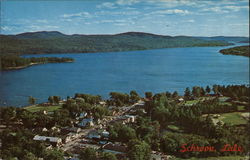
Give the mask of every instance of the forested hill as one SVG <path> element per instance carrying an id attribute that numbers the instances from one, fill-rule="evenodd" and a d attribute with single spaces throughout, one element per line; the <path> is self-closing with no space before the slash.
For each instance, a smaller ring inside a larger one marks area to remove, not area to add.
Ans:
<path id="1" fill-rule="evenodd" d="M 128 51 L 133 50 L 142 50 L 162 48 L 179 47 L 206 46 L 222 46 L 229 45 L 229 43 L 222 41 L 200 39 L 195 37 L 181 36 L 172 37 L 139 32 L 130 32 L 112 35 L 66 35 L 56 31 L 51 31 L 49 32 L 44 31 L 40 32 L 34 32 L 24 33 L 16 35 L 0 35 L 0 55 L 7 54 L 29 54 L 52 53 L 75 53 L 98 52 Z"/>
<path id="2" fill-rule="evenodd" d="M 227 36 L 229 37 L 221 36 L 217 36 L 213 37 L 195 37 L 198 38 L 205 40 L 212 40 L 223 41 L 227 42 L 242 43 L 249 43 L 249 37 L 241 37 Z"/>

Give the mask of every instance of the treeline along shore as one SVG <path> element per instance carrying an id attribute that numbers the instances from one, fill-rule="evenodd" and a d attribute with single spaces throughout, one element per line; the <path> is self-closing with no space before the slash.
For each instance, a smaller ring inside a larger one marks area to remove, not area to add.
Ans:
<path id="1" fill-rule="evenodd" d="M 69 58 L 61 57 L 63 58 L 53 57 L 37 57 L 25 58 L 18 56 L 13 55 L 9 56 L 0 56 L 0 70 L 9 70 L 20 69 L 25 68 L 30 66 L 39 64 L 54 63 L 60 63 L 73 62 L 74 60 L 73 58 Z"/>
<path id="2" fill-rule="evenodd" d="M 219 50 L 221 51 L 219 52 L 225 55 L 234 55 L 243 56 L 250 57 L 250 53 L 249 50 L 250 52 L 249 47 L 250 47 L 249 45 L 247 46 L 241 46 L 225 49 Z"/>
<path id="3" fill-rule="evenodd" d="M 231 42 L 247 41 L 248 37 L 202 37 L 180 36 L 173 36 L 157 35 L 149 33 L 137 32 L 129 32 L 111 35 L 82 35 L 78 34 L 68 35 L 55 31 L 41 31 L 39 32 L 28 32 L 15 35 L 0 35 L 0 70 L 21 69 L 32 65 L 39 64 L 49 63 L 72 62 L 74 59 L 66 58 L 50 58 L 46 57 L 42 58 L 23 58 L 18 56 L 26 54 L 34 54 L 65 53 L 85 53 L 108 52 L 143 50 L 165 48 L 190 47 L 222 46 L 227 46 L 232 44 Z"/>

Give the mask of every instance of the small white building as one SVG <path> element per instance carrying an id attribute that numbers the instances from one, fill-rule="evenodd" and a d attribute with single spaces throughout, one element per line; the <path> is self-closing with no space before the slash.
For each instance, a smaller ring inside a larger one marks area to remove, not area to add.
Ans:
<path id="1" fill-rule="evenodd" d="M 134 123 L 136 118 L 136 116 L 132 115 L 125 115 L 126 118 L 128 118 L 128 121 Z"/>
<path id="2" fill-rule="evenodd" d="M 78 127 L 83 127 L 94 126 L 93 119 L 91 118 L 87 118 L 83 119 L 79 124 L 78 122 Z"/>
<path id="3" fill-rule="evenodd" d="M 180 102 L 184 102 L 184 98 L 179 98 L 178 101 Z"/>
<path id="4" fill-rule="evenodd" d="M 110 134 L 108 131 L 104 130 L 103 132 L 102 130 L 101 136 L 105 138 L 109 138 L 109 134 Z"/>
<path id="5" fill-rule="evenodd" d="M 52 145 L 57 147 L 61 145 L 62 143 L 62 139 L 58 137 L 52 137 L 42 136 L 36 135 L 33 139 L 33 140 L 38 141 L 47 141 L 51 143 Z"/>

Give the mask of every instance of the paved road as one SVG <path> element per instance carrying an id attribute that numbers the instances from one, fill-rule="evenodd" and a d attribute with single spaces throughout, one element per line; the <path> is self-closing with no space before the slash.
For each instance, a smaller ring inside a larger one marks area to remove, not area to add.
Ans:
<path id="1" fill-rule="evenodd" d="M 79 135 L 80 136 L 75 139 L 67 143 L 62 145 L 60 148 L 64 151 L 70 150 L 71 149 L 75 146 L 79 145 L 80 140 L 81 142 L 82 137 L 86 136 L 89 132 L 89 131 L 94 130 L 92 128 L 90 129 L 86 129 L 82 130 L 79 134 Z"/>
<path id="2" fill-rule="evenodd" d="M 83 129 L 79 134 L 79 136 L 75 139 L 65 144 L 64 144 L 59 148 L 63 150 L 63 151 L 67 151 L 72 149 L 76 146 L 80 146 L 80 141 L 84 138 L 81 138 L 87 136 L 88 133 L 95 128 L 99 127 L 99 125 L 94 125 L 92 128 L 88 129 Z M 101 124 L 105 126 L 109 124 L 112 120 L 116 119 L 120 116 L 125 114 L 126 113 L 131 109 L 135 107 L 137 105 L 143 104 L 144 102 L 142 101 L 140 101 L 128 107 L 123 107 L 123 111 L 116 115 L 112 117 L 112 119 L 102 123 Z"/>

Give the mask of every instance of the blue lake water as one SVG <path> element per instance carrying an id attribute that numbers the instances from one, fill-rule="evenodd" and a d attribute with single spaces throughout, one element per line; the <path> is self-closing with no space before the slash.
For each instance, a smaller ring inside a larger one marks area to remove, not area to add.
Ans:
<path id="1" fill-rule="evenodd" d="M 62 63 L 38 65 L 19 70 L 9 71 L 4 71 L 0 72 L 0 106 L 23 106 L 28 104 L 28 95 L 37 98 L 38 102 L 45 102 L 50 95 L 57 95 L 63 97 L 72 96 L 77 93 L 99 94 L 104 98 L 108 98 L 111 91 L 124 92 L 128 93 L 132 90 L 136 90 L 139 94 L 144 95 L 144 92 L 151 91 L 154 93 L 169 91 L 177 91 L 182 94 L 186 87 L 211 85 L 216 84 L 224 85 L 235 84 L 249 84 L 249 58 L 240 56 L 222 55 L 218 51 L 223 48 L 228 48 L 233 46 L 227 47 L 201 47 L 179 48 L 158 49 L 154 50 L 109 53 L 69 54 L 60 54 L 38 55 L 42 56 L 71 57 L 75 59 L 75 63 Z"/>

